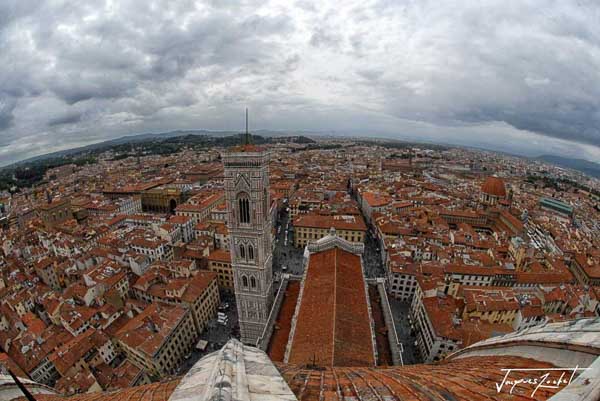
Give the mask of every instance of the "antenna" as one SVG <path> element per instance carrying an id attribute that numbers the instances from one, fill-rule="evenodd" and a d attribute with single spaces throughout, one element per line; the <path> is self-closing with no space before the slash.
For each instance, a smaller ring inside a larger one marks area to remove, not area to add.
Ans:
<path id="1" fill-rule="evenodd" d="M 245 111 L 245 120 L 246 126 L 244 140 L 244 145 L 249 145 L 250 143 L 250 137 L 248 129 L 248 108 L 246 108 Z"/>

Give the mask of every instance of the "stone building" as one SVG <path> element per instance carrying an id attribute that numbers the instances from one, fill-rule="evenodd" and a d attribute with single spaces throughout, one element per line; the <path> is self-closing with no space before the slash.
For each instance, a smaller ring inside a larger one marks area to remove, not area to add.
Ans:
<path id="1" fill-rule="evenodd" d="M 272 283 L 272 248 L 269 185 L 269 153 L 261 148 L 249 144 L 247 140 L 244 145 L 235 148 L 223 155 L 225 192 L 228 215 L 227 221 L 231 241 L 230 245 L 231 261 L 234 274 L 234 284 L 242 342 L 254 345 L 264 330 L 270 310 L 273 296 Z"/>
<path id="2" fill-rule="evenodd" d="M 49 227 L 63 222 L 72 218 L 71 208 L 71 204 L 69 199 L 55 199 L 48 202 L 40 206 L 38 210 L 40 217 L 45 225 Z"/>
<path id="3" fill-rule="evenodd" d="M 172 213 L 174 214 L 177 207 L 185 201 L 185 194 L 180 188 L 166 187 L 158 187 L 141 192 L 141 202 L 143 211 L 149 212 Z"/>

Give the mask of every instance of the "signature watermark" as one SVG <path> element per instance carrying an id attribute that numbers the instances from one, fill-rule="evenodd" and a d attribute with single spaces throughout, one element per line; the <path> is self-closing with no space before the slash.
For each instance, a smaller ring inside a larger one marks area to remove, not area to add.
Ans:
<path id="1" fill-rule="evenodd" d="M 577 374 L 588 369 L 577 366 L 573 368 L 509 368 L 501 369 L 505 374 L 501 383 L 496 383 L 496 389 L 498 393 L 505 391 L 512 394 L 516 386 L 520 385 L 531 386 L 532 390 L 531 395 L 531 399 L 539 389 L 558 389 L 568 386 Z"/>

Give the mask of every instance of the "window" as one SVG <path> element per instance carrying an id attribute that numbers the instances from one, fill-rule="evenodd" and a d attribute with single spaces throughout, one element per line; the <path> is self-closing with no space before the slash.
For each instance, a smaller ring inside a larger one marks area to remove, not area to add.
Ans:
<path id="1" fill-rule="evenodd" d="M 246 276 L 242 276 L 242 283 L 244 287 L 248 287 L 248 278 Z"/>
<path id="2" fill-rule="evenodd" d="M 252 245 L 248 245 L 248 259 L 253 260 L 254 258 L 254 254 L 253 247 Z"/>
<path id="3" fill-rule="evenodd" d="M 252 288 L 256 288 L 256 279 L 253 277 L 252 276 L 250 280 L 251 286 Z"/>
<path id="4" fill-rule="evenodd" d="M 250 205 L 248 195 L 245 193 L 241 193 L 238 197 L 238 218 L 239 223 L 250 223 Z"/>
<path id="5" fill-rule="evenodd" d="M 245 247 L 242 243 L 239 248 L 239 253 L 241 258 L 245 258 L 246 256 Z"/>

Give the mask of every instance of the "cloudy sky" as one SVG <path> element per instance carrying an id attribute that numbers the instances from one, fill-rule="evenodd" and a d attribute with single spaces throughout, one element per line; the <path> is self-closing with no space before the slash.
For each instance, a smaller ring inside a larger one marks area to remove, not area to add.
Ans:
<path id="1" fill-rule="evenodd" d="M 229 130 L 243 128 L 243 108 L 250 107 L 252 128 L 308 130 L 471 145 L 528 155 L 551 153 L 600 161 L 600 3 L 596 0 L 459 1 L 419 0 L 298 1 L 286 0 L 164 0 L 0 0 L 0 165 L 40 154 L 135 133 L 201 128 Z"/>

